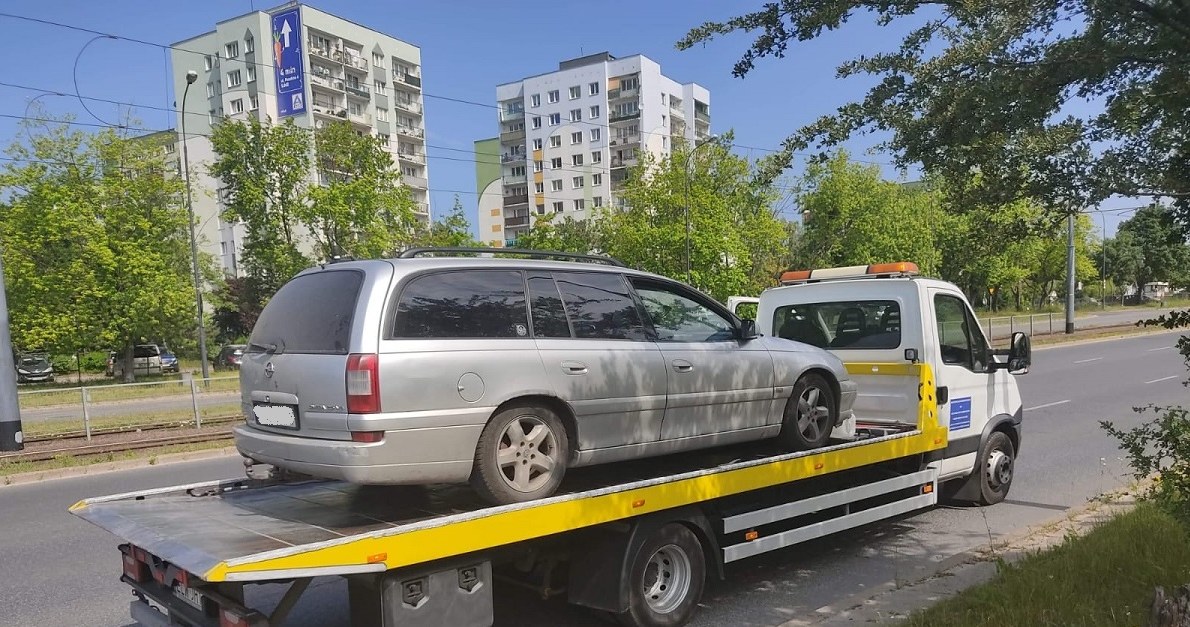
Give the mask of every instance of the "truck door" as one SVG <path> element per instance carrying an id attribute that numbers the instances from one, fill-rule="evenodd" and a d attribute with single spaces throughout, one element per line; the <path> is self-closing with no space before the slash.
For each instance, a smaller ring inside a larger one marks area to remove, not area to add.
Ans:
<path id="1" fill-rule="evenodd" d="M 958 294 L 932 288 L 929 293 L 936 319 L 936 341 L 930 361 L 934 364 L 939 395 L 939 418 L 949 429 L 949 441 L 941 471 L 942 478 L 967 474 L 974 464 L 983 428 L 994 404 L 995 388 L 988 364 L 991 359 L 989 347 L 975 318 L 964 300 Z"/>

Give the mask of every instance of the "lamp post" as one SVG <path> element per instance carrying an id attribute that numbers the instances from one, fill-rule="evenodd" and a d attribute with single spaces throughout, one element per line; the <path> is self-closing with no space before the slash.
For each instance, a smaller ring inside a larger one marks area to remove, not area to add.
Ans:
<path id="1" fill-rule="evenodd" d="M 691 280 L 691 231 L 690 208 L 690 181 L 691 177 L 690 168 L 692 159 L 697 150 L 702 146 L 717 141 L 717 135 L 711 135 L 701 141 L 696 141 L 694 146 L 689 151 L 686 156 L 685 165 L 685 209 L 684 213 L 685 229 L 685 279 L 688 285 Z"/>
<path id="2" fill-rule="evenodd" d="M 1099 210 L 1102 226 L 1101 249 L 1102 262 L 1101 277 L 1101 309 L 1106 309 L 1106 304 L 1105 296 L 1106 284 L 1106 217 L 1103 211 Z"/>
<path id="3" fill-rule="evenodd" d="M 198 73 L 192 70 L 186 73 L 186 86 L 184 90 L 180 111 L 181 138 L 183 146 L 183 170 L 186 189 L 186 204 L 188 216 L 192 267 L 196 304 L 196 327 L 199 345 L 199 353 L 201 368 L 201 373 L 205 382 L 209 377 L 205 328 L 203 321 L 203 303 L 199 262 L 195 226 L 195 216 L 193 208 L 188 156 L 188 145 L 185 127 L 186 99 L 190 86 L 198 79 Z"/>

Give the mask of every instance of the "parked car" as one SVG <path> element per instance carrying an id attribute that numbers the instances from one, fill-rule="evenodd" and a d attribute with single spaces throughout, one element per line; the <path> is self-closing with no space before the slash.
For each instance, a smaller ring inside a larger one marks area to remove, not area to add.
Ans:
<path id="1" fill-rule="evenodd" d="M 244 352 L 247 346 L 242 344 L 224 345 L 214 360 L 214 365 L 216 369 L 238 369 L 243 359 Z"/>
<path id="2" fill-rule="evenodd" d="M 505 503 L 542 498 L 555 492 L 569 467 L 620 461 L 771 437 L 791 451 L 825 446 L 833 428 L 851 415 L 857 389 L 837 356 L 807 344 L 757 334 L 753 321 L 740 319 L 702 292 L 670 279 L 609 264 L 473 257 L 420 257 L 412 250 L 398 259 L 340 262 L 304 271 L 281 288 L 264 309 L 253 330 L 240 372 L 245 423 L 234 428 L 237 447 L 246 458 L 292 471 L 363 484 L 470 483 L 487 501 Z"/>
<path id="3" fill-rule="evenodd" d="M 161 364 L 163 373 L 178 373 L 180 369 L 177 356 L 167 349 L 163 349 L 160 354 Z"/>
<path id="4" fill-rule="evenodd" d="M 138 376 L 151 375 L 159 375 L 163 373 L 163 367 L 160 347 L 155 344 L 142 344 L 134 346 L 133 353 L 133 362 L 134 374 Z M 124 361 L 123 354 L 118 351 L 114 353 L 114 362 L 112 368 L 113 376 L 122 377 L 124 373 Z"/>
<path id="5" fill-rule="evenodd" d="M 47 354 L 37 353 L 25 353 L 17 360 L 16 365 L 17 379 L 18 383 L 50 382 L 54 382 L 55 377 L 53 368 Z"/>

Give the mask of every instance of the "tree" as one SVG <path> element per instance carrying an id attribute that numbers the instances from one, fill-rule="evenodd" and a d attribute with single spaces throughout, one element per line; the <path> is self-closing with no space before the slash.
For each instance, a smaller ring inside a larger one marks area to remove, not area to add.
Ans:
<path id="1" fill-rule="evenodd" d="M 1139 254 L 1133 279 L 1138 288 L 1151 281 L 1166 281 L 1179 286 L 1190 284 L 1190 247 L 1183 233 L 1167 210 L 1159 205 L 1150 205 L 1137 211 L 1135 215 L 1121 223 L 1118 228 L 1117 239 L 1124 238 L 1133 245 Z"/>
<path id="2" fill-rule="evenodd" d="M 442 219 L 433 221 L 428 227 L 421 230 L 415 243 L 420 246 L 443 247 L 471 247 L 482 246 L 472 235 L 470 224 L 466 217 L 462 202 L 457 194 L 451 209 Z"/>
<path id="3" fill-rule="evenodd" d="M 928 173 L 945 178 L 951 187 L 985 204 L 998 205 L 1020 198 L 1033 198 L 1055 213 L 1065 214 L 1114 195 L 1174 198 L 1184 225 L 1190 223 L 1190 146 L 1184 132 L 1190 122 L 1190 90 L 1185 71 L 1190 59 L 1190 13 L 1180 4 L 1139 0 L 1119 2 L 1037 0 L 1003 3 L 942 1 L 774 0 L 755 11 L 721 22 L 708 22 L 690 31 L 677 45 L 681 50 L 737 31 L 758 32 L 732 73 L 744 78 L 763 57 L 783 57 L 793 44 L 819 38 L 867 16 L 883 26 L 900 21 L 910 28 L 897 50 L 855 58 L 837 68 L 840 78 L 868 75 L 877 79 L 864 97 L 796 131 L 786 141 L 778 166 L 787 167 L 794 151 L 835 146 L 860 133 L 882 130 L 890 135 L 884 146 L 894 152 L 900 166 L 920 163 Z"/>
<path id="4" fill-rule="evenodd" d="M 313 239 L 316 258 L 324 260 L 340 255 L 361 258 L 373 258 L 392 254 L 410 242 L 415 225 L 413 210 L 414 202 L 408 188 L 400 184 L 400 173 L 394 165 L 391 154 L 385 150 L 381 138 L 358 134 L 349 122 L 336 122 L 317 129 L 313 135 L 315 158 L 320 184 L 307 191 L 309 202 L 294 204 L 293 215 L 306 225 Z"/>
<path id="5" fill-rule="evenodd" d="M 1120 291 L 1118 295 L 1123 296 L 1123 290 L 1130 286 L 1135 286 L 1139 289 L 1143 285 L 1142 280 L 1144 264 L 1144 252 L 1141 245 L 1132 232 L 1124 231 L 1117 231 L 1116 237 L 1104 241 L 1107 259 L 1106 263 L 1108 276 Z"/>
<path id="6" fill-rule="evenodd" d="M 828 162 L 808 166 L 799 200 L 805 225 L 800 247 L 801 262 L 812 267 L 842 266 L 907 260 L 916 262 L 925 274 L 936 274 L 941 263 L 935 227 L 944 217 L 940 204 L 941 197 L 927 186 L 906 185 L 884 180 L 877 166 L 866 166 L 850 161 L 845 151 L 839 151 Z"/>
<path id="7" fill-rule="evenodd" d="M 0 175 L 0 186 L 8 196 L 8 208 L 0 217 L 0 239 L 3 243 L 12 336 L 17 347 L 73 352 L 87 348 L 113 346 L 123 351 L 125 379 L 131 382 L 136 371 L 131 366 L 134 344 L 161 339 L 181 339 L 194 314 L 186 213 L 181 202 L 182 180 L 169 170 L 161 142 L 125 137 L 109 129 L 92 135 L 72 130 L 65 124 L 25 124 L 25 140 L 18 139 L 7 151 L 12 160 Z"/>
<path id="8" fill-rule="evenodd" d="M 569 216 L 557 220 L 557 214 L 547 214 L 536 217 L 528 231 L 517 238 L 515 245 L 518 248 L 588 254 L 593 253 L 597 254 L 603 251 L 600 229 L 605 213 L 598 213 L 586 220 L 577 220 Z"/>
<path id="9" fill-rule="evenodd" d="M 732 294 L 754 294 L 774 283 L 774 260 L 784 259 L 786 234 L 784 223 L 775 216 L 771 208 L 776 196 L 769 186 L 755 183 L 752 163 L 729 152 L 730 137 L 694 148 L 678 143 L 670 155 L 657 159 L 645 152 L 639 164 L 631 168 L 619 196 L 627 203 L 624 209 L 604 212 L 598 226 L 602 250 L 632 266 L 673 277 L 685 278 L 686 240 L 686 215 L 689 210 L 690 232 L 690 283 L 722 301 Z"/>
<path id="10" fill-rule="evenodd" d="M 217 340 L 224 343 L 247 339 L 264 306 L 268 296 L 261 287 L 259 280 L 253 277 L 226 277 L 213 294 L 212 302 L 214 309 L 213 321 L 215 325 Z"/>
<path id="11" fill-rule="evenodd" d="M 291 119 L 277 125 L 252 119 L 245 122 L 225 119 L 213 127 L 211 140 L 216 157 L 210 168 L 210 174 L 221 182 L 220 195 L 225 208 L 223 217 L 230 221 L 243 221 L 247 231 L 242 260 L 247 275 L 254 277 L 268 294 L 274 292 L 294 275 L 313 264 L 299 249 L 300 226 L 297 221 L 307 201 L 307 184 L 311 169 L 309 132 L 295 125 Z"/>

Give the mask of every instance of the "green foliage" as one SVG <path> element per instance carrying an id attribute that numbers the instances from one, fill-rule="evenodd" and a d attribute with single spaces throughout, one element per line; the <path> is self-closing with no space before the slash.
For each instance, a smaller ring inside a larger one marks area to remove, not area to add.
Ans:
<path id="1" fill-rule="evenodd" d="M 515 246 L 521 248 L 578 253 L 598 253 L 602 251 L 601 235 L 599 229 L 604 214 L 597 212 L 593 218 L 586 220 L 577 220 L 568 216 L 557 220 L 557 214 L 547 214 L 536 217 L 530 229 L 516 240 Z"/>
<path id="2" fill-rule="evenodd" d="M 0 214 L 0 229 L 7 283 L 11 331 L 16 348 L 71 353 L 81 348 L 126 347 L 150 339 L 178 340 L 194 312 L 187 219 L 182 202 L 182 178 L 171 174 L 161 143 L 148 139 L 124 137 L 111 130 L 88 134 L 72 130 L 65 124 L 28 125 L 6 153 L 13 159 L 0 174 L 0 187 L 8 194 L 6 211 Z"/>
<path id="3" fill-rule="evenodd" d="M 1132 281 L 1139 287 L 1150 281 L 1167 281 L 1176 286 L 1190 286 L 1190 247 L 1183 232 L 1176 223 L 1169 209 L 1160 205 L 1151 205 L 1137 211 L 1135 215 L 1119 224 L 1117 239 L 1125 238 L 1129 241 L 1121 246 L 1121 251 L 1130 255 L 1121 260 L 1126 262 L 1124 267 L 1133 272 Z"/>
<path id="4" fill-rule="evenodd" d="M 213 294 L 211 300 L 214 310 L 213 321 L 216 327 L 215 340 L 220 343 L 228 343 L 246 339 L 249 335 L 265 304 L 270 292 L 266 292 L 259 280 L 251 276 L 226 278 Z"/>
<path id="5" fill-rule="evenodd" d="M 940 177 L 965 200 L 999 206 L 1023 197 L 1035 199 L 1058 216 L 1115 195 L 1176 198 L 1184 223 L 1190 223 L 1190 179 L 1186 168 L 1190 147 L 1185 140 L 1190 100 L 1185 70 L 1190 48 L 1190 14 L 1178 3 L 1073 1 L 971 2 L 871 2 L 864 0 L 774 0 L 745 15 L 693 28 L 677 45 L 681 50 L 736 32 L 754 33 L 752 42 L 734 68 L 735 76 L 746 76 L 760 59 L 798 51 L 795 44 L 824 37 L 857 20 L 872 19 L 879 25 L 897 24 L 906 33 L 898 49 L 856 58 L 838 67 L 839 77 L 869 76 L 866 96 L 814 121 L 790 136 L 774 166 L 787 167 L 795 151 L 836 146 L 864 132 L 887 131 L 891 136 L 886 143 L 901 166 L 921 163 L 927 173 Z"/>
<path id="6" fill-rule="evenodd" d="M 400 174 L 378 137 L 358 134 L 349 122 L 335 122 L 316 130 L 313 137 L 315 157 L 320 183 L 307 191 L 309 202 L 294 204 L 292 210 L 295 218 L 306 225 L 314 241 L 316 259 L 326 260 L 339 255 L 361 258 L 374 258 L 393 254 L 408 244 L 415 224 L 413 210 L 414 202 L 408 188 L 400 185 Z"/>
<path id="7" fill-rule="evenodd" d="M 442 247 L 474 247 L 483 245 L 474 239 L 460 198 L 456 195 L 450 212 L 444 217 L 431 223 L 428 227 L 423 229 L 418 233 L 415 244 L 419 246 Z"/>

